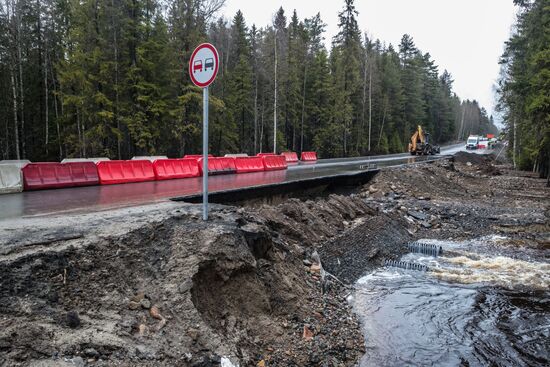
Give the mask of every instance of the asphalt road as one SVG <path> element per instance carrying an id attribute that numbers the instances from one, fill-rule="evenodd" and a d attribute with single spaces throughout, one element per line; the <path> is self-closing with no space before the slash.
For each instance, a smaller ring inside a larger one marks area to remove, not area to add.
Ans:
<path id="1" fill-rule="evenodd" d="M 25 192 L 12 194 L 0 195 L 0 223 L 4 220 L 38 216 L 48 216 L 74 213 L 78 214 L 155 203 L 168 200 L 173 197 L 179 197 L 201 193 L 202 188 L 202 177 L 193 178 L 114 185 L 106 185 Z M 298 181 L 303 179 L 351 173 L 371 168 L 381 168 L 438 159 L 446 155 L 451 155 L 465 148 L 463 144 L 456 144 L 441 149 L 441 154 L 436 156 L 411 156 L 407 154 L 399 154 L 383 156 L 344 158 L 319 160 L 314 163 L 301 163 L 291 166 L 287 170 L 213 176 L 209 177 L 209 192 L 284 182 Z"/>

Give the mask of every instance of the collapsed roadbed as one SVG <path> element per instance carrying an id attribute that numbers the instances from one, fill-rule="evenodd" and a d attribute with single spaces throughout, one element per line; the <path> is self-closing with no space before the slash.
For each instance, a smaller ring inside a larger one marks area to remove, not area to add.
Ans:
<path id="1" fill-rule="evenodd" d="M 12 223 L 0 229 L 0 311 L 0 362 L 6 365 L 172 366 L 256 365 L 261 366 L 353 366 L 365 352 L 360 326 L 347 301 L 353 282 L 366 272 L 382 265 L 385 259 L 395 259 L 407 251 L 406 244 L 418 238 L 469 238 L 490 233 L 513 233 L 518 241 L 533 241 L 548 247 L 549 220 L 548 203 L 550 193 L 544 182 L 528 174 L 515 172 L 488 156 L 459 153 L 454 159 L 384 170 L 369 184 L 340 192 L 322 193 L 317 196 L 287 199 L 275 204 L 250 203 L 244 206 L 213 205 L 210 222 L 200 220 L 200 206 L 173 202 L 69 218 L 33 218 L 23 223 Z"/>

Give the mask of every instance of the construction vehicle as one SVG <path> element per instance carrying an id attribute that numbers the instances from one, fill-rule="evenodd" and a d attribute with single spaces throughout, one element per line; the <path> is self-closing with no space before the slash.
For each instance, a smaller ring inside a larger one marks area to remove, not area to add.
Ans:
<path id="1" fill-rule="evenodd" d="M 424 132 L 419 124 L 416 131 L 412 136 L 411 141 L 408 146 L 408 150 L 411 155 L 432 155 L 440 153 L 440 147 L 431 144 L 430 141 L 429 134 Z"/>

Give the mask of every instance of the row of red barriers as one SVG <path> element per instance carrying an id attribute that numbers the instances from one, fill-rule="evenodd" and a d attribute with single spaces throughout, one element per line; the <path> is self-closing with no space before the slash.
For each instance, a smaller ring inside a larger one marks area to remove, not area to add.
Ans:
<path id="1" fill-rule="evenodd" d="M 54 162 L 38 163 L 29 163 L 22 168 L 24 189 L 29 190 L 112 184 L 197 177 L 202 175 L 202 155 L 188 155 L 180 159 L 159 159 L 152 162 L 148 160 L 132 160 L 126 161 L 120 160 L 93 162 L 74 162 L 58 163 Z M 227 157 L 214 157 L 209 154 L 208 165 L 209 175 L 218 174 L 257 172 L 262 171 L 283 170 L 287 168 L 287 162 L 298 162 L 296 152 L 285 152 L 279 156 L 272 153 L 261 153 L 256 156 L 231 158 Z M 312 161 L 317 159 L 315 152 L 302 152 L 302 161 Z"/>

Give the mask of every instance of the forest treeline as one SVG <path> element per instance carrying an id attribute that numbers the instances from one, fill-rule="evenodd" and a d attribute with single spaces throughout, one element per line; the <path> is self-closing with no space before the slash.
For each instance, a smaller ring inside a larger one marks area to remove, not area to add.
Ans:
<path id="1" fill-rule="evenodd" d="M 519 9 L 513 33 L 506 44 L 505 51 L 501 58 L 501 76 L 499 82 L 499 108 L 503 112 L 506 129 L 507 139 L 510 143 L 508 149 L 515 165 L 522 169 L 527 169 L 539 172 L 542 177 L 547 177 L 550 185 L 550 0 L 513 0 Z"/>
<path id="2" fill-rule="evenodd" d="M 27 158 L 34 161 L 55 160 L 65 157 L 103 156 L 126 159 L 135 155 L 164 154 L 175 157 L 201 150 L 202 94 L 189 80 L 187 65 L 192 49 L 201 42 L 209 41 L 217 47 L 221 60 L 218 77 L 210 89 L 210 149 L 213 153 L 273 151 L 274 147 L 274 125 L 277 124 L 277 150 L 316 150 L 322 157 L 349 156 L 403 151 L 418 123 L 439 143 L 463 139 L 469 135 L 496 131 L 491 118 L 476 101 L 462 101 L 452 90 L 453 78 L 446 70 L 440 71 L 431 56 L 417 48 L 411 36 L 404 35 L 399 45 L 393 47 L 360 32 L 353 0 L 345 0 L 339 16 L 338 33 L 332 40 L 330 50 L 325 47 L 325 25 L 319 14 L 302 20 L 296 12 L 288 13 L 281 8 L 275 13 L 272 24 L 261 27 L 247 24 L 243 13 L 239 11 L 229 20 L 218 16 L 225 0 L 0 0 L 0 158 Z"/>

